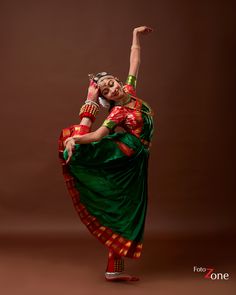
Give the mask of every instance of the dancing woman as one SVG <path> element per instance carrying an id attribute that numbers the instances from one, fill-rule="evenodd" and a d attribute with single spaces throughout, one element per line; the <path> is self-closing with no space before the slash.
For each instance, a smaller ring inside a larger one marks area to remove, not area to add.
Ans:
<path id="1" fill-rule="evenodd" d="M 90 76 L 90 82 L 87 99 L 80 111 L 80 125 L 76 125 L 63 129 L 59 141 L 59 154 L 63 170 L 63 174 L 74 205 L 82 221 L 93 235 L 108 248 L 108 261 L 105 276 L 106 280 L 111 281 L 123 280 L 128 281 L 138 280 L 138 278 L 124 272 L 124 257 L 139 258 L 142 250 L 144 228 L 147 205 L 147 180 L 149 149 L 153 131 L 153 122 L 152 111 L 148 104 L 136 96 L 136 83 L 140 61 L 140 35 L 152 32 L 152 28 L 145 26 L 134 28 L 130 57 L 130 65 L 128 77 L 124 85 L 114 76 L 105 72 Z M 95 131 L 91 132 L 91 127 L 100 106 L 109 108 L 109 114 L 102 126 Z M 117 126 L 122 127 L 123 131 L 115 132 Z"/>

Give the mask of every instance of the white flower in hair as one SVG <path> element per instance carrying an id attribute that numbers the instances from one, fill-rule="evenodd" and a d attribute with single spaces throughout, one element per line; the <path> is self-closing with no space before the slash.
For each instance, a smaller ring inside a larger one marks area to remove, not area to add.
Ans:
<path id="1" fill-rule="evenodd" d="M 102 97 L 98 97 L 98 101 L 101 106 L 105 108 L 109 108 L 110 107 L 110 103 L 105 99 Z"/>

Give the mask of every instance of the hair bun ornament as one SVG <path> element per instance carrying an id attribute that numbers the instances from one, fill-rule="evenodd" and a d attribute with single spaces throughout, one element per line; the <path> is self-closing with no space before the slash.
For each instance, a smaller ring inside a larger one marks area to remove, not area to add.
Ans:
<path id="1" fill-rule="evenodd" d="M 110 75 L 111 74 L 109 74 L 106 72 L 100 72 L 96 74 L 93 79 L 94 81 L 94 82 L 98 83 L 100 79 L 101 81 L 103 77 L 104 78 Z"/>
<path id="2" fill-rule="evenodd" d="M 105 99 L 102 97 L 98 97 L 98 101 L 101 106 L 105 108 L 109 108 L 110 107 L 110 103 Z"/>
<path id="3" fill-rule="evenodd" d="M 96 83 L 100 82 L 100 80 L 102 81 L 103 79 L 108 77 L 110 78 L 114 78 L 114 76 L 106 72 L 100 72 L 95 75 L 93 74 L 94 73 L 88 74 L 90 80 L 92 80 Z"/>
<path id="4" fill-rule="evenodd" d="M 94 80 L 95 75 L 93 73 L 90 73 L 88 74 L 89 80 Z"/>

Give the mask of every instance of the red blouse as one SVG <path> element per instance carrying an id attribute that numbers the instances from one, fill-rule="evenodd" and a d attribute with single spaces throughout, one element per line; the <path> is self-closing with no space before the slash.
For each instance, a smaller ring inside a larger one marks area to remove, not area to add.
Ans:
<path id="1" fill-rule="evenodd" d="M 139 138 L 142 131 L 143 121 L 142 114 L 140 111 L 142 105 L 142 101 L 140 99 L 136 99 L 136 103 L 135 104 L 134 109 L 124 106 L 114 106 L 106 119 L 103 124 L 103 126 L 105 126 L 111 130 L 118 126 L 119 126 L 123 128 L 128 132 Z M 135 88 L 131 85 L 125 84 L 124 89 L 126 92 L 134 96 L 136 96 Z"/>

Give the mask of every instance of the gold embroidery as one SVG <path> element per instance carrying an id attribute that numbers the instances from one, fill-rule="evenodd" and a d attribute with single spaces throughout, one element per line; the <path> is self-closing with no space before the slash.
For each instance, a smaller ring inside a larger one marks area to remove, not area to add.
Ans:
<path id="1" fill-rule="evenodd" d="M 134 257 L 135 257 L 139 258 L 141 254 L 140 252 L 136 252 L 134 253 Z"/>
<path id="2" fill-rule="evenodd" d="M 113 129 L 116 124 L 116 123 L 110 120 L 105 120 L 102 126 L 104 126 L 110 129 Z"/>
<path id="3" fill-rule="evenodd" d="M 108 240 L 104 243 L 108 246 L 110 246 L 112 243 L 112 241 L 110 240 Z"/>
<path id="4" fill-rule="evenodd" d="M 128 241 L 125 245 L 125 246 L 130 247 L 131 245 L 131 241 Z"/>
<path id="5" fill-rule="evenodd" d="M 63 129 L 63 137 L 69 136 L 70 134 L 70 129 Z"/>

